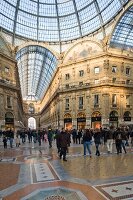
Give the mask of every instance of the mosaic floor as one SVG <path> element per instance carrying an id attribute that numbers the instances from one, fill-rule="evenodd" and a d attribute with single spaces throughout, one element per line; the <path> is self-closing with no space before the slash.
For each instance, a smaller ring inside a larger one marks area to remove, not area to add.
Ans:
<path id="1" fill-rule="evenodd" d="M 15 146 L 11 149 L 8 145 L 8 149 L 3 149 L 3 145 L 0 141 L 0 200 L 63 200 L 133 200 L 133 148 L 127 146 L 127 154 L 123 153 L 119 155 L 116 154 L 115 146 L 114 144 L 113 154 L 107 154 L 107 150 L 105 145 L 100 147 L 101 154 L 100 158 L 95 156 L 95 148 L 92 144 L 92 159 L 88 155 L 83 157 L 83 145 L 72 144 L 67 155 L 67 162 L 60 160 L 58 156 L 55 142 L 53 142 L 53 146 L 50 150 L 47 143 L 42 143 L 41 147 L 33 143 L 27 143 L 17 148 Z"/>

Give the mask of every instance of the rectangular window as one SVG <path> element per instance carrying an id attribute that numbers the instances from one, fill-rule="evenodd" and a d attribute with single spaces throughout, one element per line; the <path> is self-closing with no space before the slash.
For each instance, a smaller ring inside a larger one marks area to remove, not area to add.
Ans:
<path id="1" fill-rule="evenodd" d="M 65 78 L 66 80 L 70 79 L 70 74 L 68 73 L 69 74 L 65 74 Z"/>
<path id="2" fill-rule="evenodd" d="M 94 95 L 94 107 L 98 107 L 99 105 L 99 95 L 97 94 L 98 95 Z"/>
<path id="3" fill-rule="evenodd" d="M 69 84 L 67 84 L 65 86 L 67 90 L 69 88 Z"/>
<path id="4" fill-rule="evenodd" d="M 66 99 L 65 102 L 65 110 L 69 110 L 69 99 Z"/>
<path id="5" fill-rule="evenodd" d="M 126 95 L 126 107 L 130 107 L 130 95 Z"/>
<path id="6" fill-rule="evenodd" d="M 5 72 L 8 73 L 9 71 L 9 67 L 5 67 Z"/>
<path id="7" fill-rule="evenodd" d="M 113 84 L 114 83 L 116 82 L 116 78 L 114 76 L 112 79 Z"/>
<path id="8" fill-rule="evenodd" d="M 130 68 L 128 66 L 126 69 L 126 75 L 130 75 Z"/>
<path id="9" fill-rule="evenodd" d="M 83 109 L 83 97 L 79 97 L 79 109 Z"/>
<path id="10" fill-rule="evenodd" d="M 97 74 L 98 74 L 100 70 L 99 71 L 99 67 L 95 67 L 94 69 L 94 73 Z"/>
<path id="11" fill-rule="evenodd" d="M 80 70 L 79 72 L 79 76 L 82 77 L 84 74 L 84 70 Z"/>
<path id="12" fill-rule="evenodd" d="M 126 80 L 126 84 L 130 84 L 130 80 Z"/>
<path id="13" fill-rule="evenodd" d="M 94 82 L 95 84 L 99 84 L 99 79 L 95 79 Z"/>
<path id="14" fill-rule="evenodd" d="M 7 108 L 12 108 L 11 101 L 11 97 L 9 96 L 7 96 Z"/>
<path id="15" fill-rule="evenodd" d="M 113 94 L 112 97 L 112 107 L 117 107 L 117 98 L 116 94 Z"/>
<path id="16" fill-rule="evenodd" d="M 117 69 L 117 67 L 116 66 L 112 66 L 112 72 L 115 73 L 116 73 Z"/>
<path id="17" fill-rule="evenodd" d="M 82 86 L 83 84 L 83 82 L 79 82 L 79 86 Z"/>

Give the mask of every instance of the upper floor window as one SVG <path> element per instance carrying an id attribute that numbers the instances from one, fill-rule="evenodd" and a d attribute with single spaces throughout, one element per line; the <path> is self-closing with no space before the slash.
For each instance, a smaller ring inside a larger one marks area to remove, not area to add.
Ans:
<path id="1" fill-rule="evenodd" d="M 98 74 L 100 70 L 99 67 L 95 67 L 94 69 L 94 73 L 97 74 Z"/>
<path id="2" fill-rule="evenodd" d="M 66 84 L 65 87 L 68 88 L 69 88 L 69 84 Z"/>
<path id="3" fill-rule="evenodd" d="M 112 79 L 113 84 L 114 83 L 116 82 L 116 78 L 114 76 Z"/>
<path id="4" fill-rule="evenodd" d="M 83 82 L 79 82 L 79 86 L 82 86 L 83 84 Z"/>
<path id="5" fill-rule="evenodd" d="M 5 67 L 5 72 L 8 73 L 9 71 L 9 67 Z"/>
<path id="6" fill-rule="evenodd" d="M 82 77 L 84 74 L 84 70 L 80 70 L 79 72 L 79 76 Z"/>
<path id="7" fill-rule="evenodd" d="M 117 98 L 116 94 L 113 94 L 112 97 L 112 107 L 116 107 L 117 105 Z"/>
<path id="8" fill-rule="evenodd" d="M 10 80 L 6 78 L 6 80 L 5 78 L 6 83 L 10 83 Z"/>
<path id="9" fill-rule="evenodd" d="M 95 79 L 94 82 L 96 84 L 100 83 L 99 82 L 99 79 Z"/>
<path id="10" fill-rule="evenodd" d="M 70 74 L 68 72 L 66 75 L 65 73 L 65 78 L 66 80 L 70 79 Z"/>
<path id="11" fill-rule="evenodd" d="M 68 98 L 66 99 L 65 100 L 65 110 L 69 110 L 69 98 Z"/>
<path id="12" fill-rule="evenodd" d="M 100 106 L 99 105 L 99 95 L 97 94 L 95 95 L 94 96 L 94 107 Z"/>
<path id="13" fill-rule="evenodd" d="M 83 109 L 83 97 L 79 97 L 79 109 Z"/>
<path id="14" fill-rule="evenodd" d="M 130 107 L 130 95 L 126 95 L 126 107 Z"/>
<path id="15" fill-rule="evenodd" d="M 126 69 L 126 75 L 130 75 L 130 68 L 128 66 Z"/>
<path id="16" fill-rule="evenodd" d="M 11 97 L 9 96 L 7 96 L 7 108 L 12 108 L 11 99 Z"/>
<path id="17" fill-rule="evenodd" d="M 116 73 L 117 69 L 117 66 L 112 66 L 112 72 L 115 73 Z"/>
<path id="18" fill-rule="evenodd" d="M 130 84 L 130 80 L 126 80 L 126 84 Z"/>

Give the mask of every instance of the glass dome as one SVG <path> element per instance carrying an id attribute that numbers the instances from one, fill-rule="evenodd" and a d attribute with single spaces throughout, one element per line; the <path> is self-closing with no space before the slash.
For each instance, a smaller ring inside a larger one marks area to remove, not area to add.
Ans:
<path id="1" fill-rule="evenodd" d="M 112 48 L 113 47 L 119 47 L 123 49 L 132 48 L 133 48 L 133 6 L 131 6 L 124 14 L 119 21 L 113 33 L 110 44 Z"/>
<path id="2" fill-rule="evenodd" d="M 129 0 L 1 0 L 0 6 L 1 14 L 0 26 L 5 30 L 13 33 L 13 37 L 17 35 L 27 38 L 39 41 L 53 42 L 57 42 L 68 41 L 79 38 L 94 32 L 108 23 L 111 19 L 115 17 L 118 13 Z"/>

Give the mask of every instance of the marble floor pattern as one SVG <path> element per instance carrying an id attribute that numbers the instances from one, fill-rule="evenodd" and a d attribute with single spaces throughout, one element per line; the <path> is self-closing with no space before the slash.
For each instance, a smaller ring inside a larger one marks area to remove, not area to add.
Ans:
<path id="1" fill-rule="evenodd" d="M 107 154 L 106 144 L 100 147 L 101 154 L 99 157 L 95 156 L 95 147 L 93 143 L 92 148 L 92 159 L 88 155 L 83 157 L 83 148 L 82 144 L 71 144 L 67 157 L 67 162 L 60 160 L 57 151 L 55 142 L 53 142 L 53 147 L 49 149 L 48 143 L 42 143 L 41 147 L 39 147 L 38 143 L 27 143 L 23 144 L 18 148 L 14 147 L 11 149 L 8 145 L 8 149 L 3 149 L 3 145 L 0 141 L 0 200 L 42 200 L 49 199 L 82 200 L 133 200 L 133 148 L 127 146 L 127 154 L 123 153 L 119 155 L 116 155 L 115 144 L 113 148 L 113 154 Z"/>

